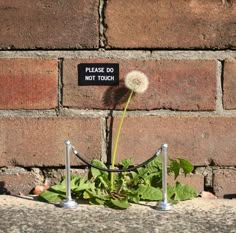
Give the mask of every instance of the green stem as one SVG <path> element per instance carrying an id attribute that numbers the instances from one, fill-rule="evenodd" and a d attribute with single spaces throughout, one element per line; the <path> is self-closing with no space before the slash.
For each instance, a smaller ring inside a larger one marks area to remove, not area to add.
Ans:
<path id="1" fill-rule="evenodd" d="M 119 123 L 118 130 L 116 136 L 114 147 L 114 149 L 112 155 L 112 163 L 111 168 L 114 169 L 115 165 L 116 156 L 117 152 L 118 145 L 121 132 L 122 127 L 124 120 L 124 119 L 126 115 L 127 109 L 131 100 L 132 96 L 134 92 L 133 89 L 130 93 L 129 97 L 126 103 L 125 107 L 123 111 L 122 116 Z M 113 190 L 114 186 L 114 173 L 111 173 L 110 182 L 111 180 L 111 190 Z"/>

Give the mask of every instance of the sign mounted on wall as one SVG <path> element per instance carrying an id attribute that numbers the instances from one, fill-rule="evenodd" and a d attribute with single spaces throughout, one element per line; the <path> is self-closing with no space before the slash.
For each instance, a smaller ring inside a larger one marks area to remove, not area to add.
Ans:
<path id="1" fill-rule="evenodd" d="M 117 63 L 82 63 L 78 65 L 78 85 L 83 86 L 95 85 L 96 86 L 108 86 L 119 85 L 119 64 Z"/>

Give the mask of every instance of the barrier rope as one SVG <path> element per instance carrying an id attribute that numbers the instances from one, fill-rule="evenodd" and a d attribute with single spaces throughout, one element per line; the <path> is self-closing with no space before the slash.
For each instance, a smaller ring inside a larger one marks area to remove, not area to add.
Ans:
<path id="1" fill-rule="evenodd" d="M 74 146 L 72 146 L 72 150 L 75 156 L 78 158 L 88 166 L 91 167 L 95 168 L 102 171 L 111 172 L 118 172 L 116 173 L 129 172 L 135 170 L 140 167 L 144 166 L 153 160 L 158 156 L 159 156 L 162 149 L 160 147 L 153 156 L 145 161 L 135 166 L 125 169 L 115 169 L 103 168 L 90 163 L 79 154 L 77 150 L 75 150 Z"/>

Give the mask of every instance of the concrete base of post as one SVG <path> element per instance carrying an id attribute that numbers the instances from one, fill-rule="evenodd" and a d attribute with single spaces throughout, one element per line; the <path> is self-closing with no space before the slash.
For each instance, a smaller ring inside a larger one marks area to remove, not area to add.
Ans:
<path id="1" fill-rule="evenodd" d="M 159 209 L 165 211 L 173 209 L 172 208 L 171 204 L 166 202 L 162 202 L 164 201 L 160 202 L 159 206 L 158 207 Z"/>
<path id="2" fill-rule="evenodd" d="M 77 207 L 77 203 L 73 200 L 65 200 L 61 202 L 60 205 L 62 208 L 76 208 Z"/>

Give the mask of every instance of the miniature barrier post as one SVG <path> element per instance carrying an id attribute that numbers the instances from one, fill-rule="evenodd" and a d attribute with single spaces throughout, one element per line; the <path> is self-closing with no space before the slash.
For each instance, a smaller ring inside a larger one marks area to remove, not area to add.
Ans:
<path id="1" fill-rule="evenodd" d="M 70 173 L 70 154 L 72 147 L 72 146 L 69 140 L 65 141 L 66 149 L 66 154 L 65 158 L 66 162 L 65 164 L 66 170 L 66 198 L 61 204 L 62 207 L 67 208 L 74 208 L 78 205 L 77 204 L 73 199 L 72 201 L 71 192 L 71 186 L 70 182 L 71 178 Z"/>
<path id="2" fill-rule="evenodd" d="M 163 198 L 161 202 L 160 203 L 159 208 L 162 210 L 170 210 L 171 208 L 171 206 L 169 202 L 168 204 L 167 193 L 167 162 L 168 162 L 167 157 L 167 152 L 168 144 L 162 144 L 162 190 Z"/>

